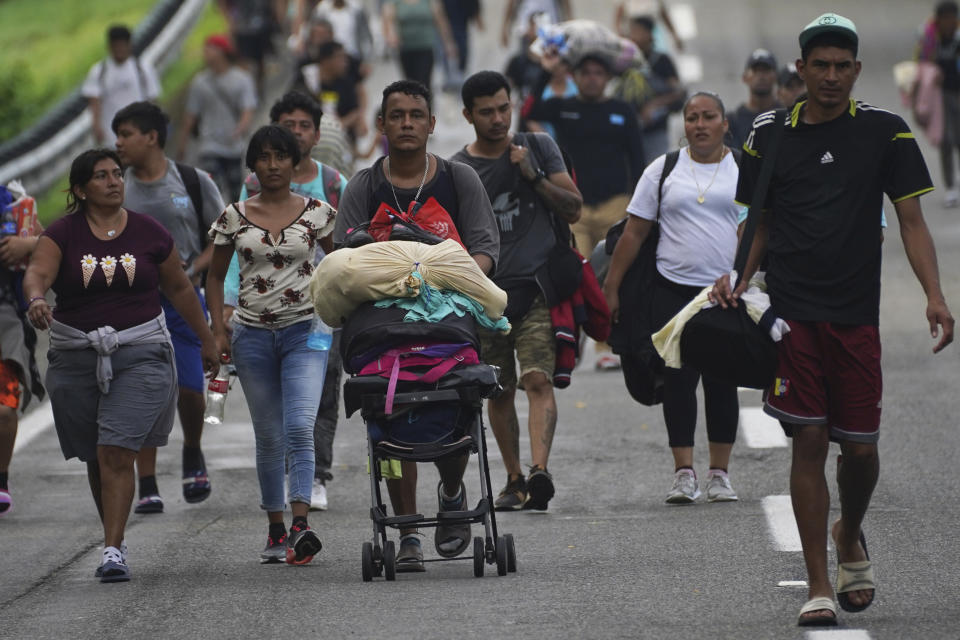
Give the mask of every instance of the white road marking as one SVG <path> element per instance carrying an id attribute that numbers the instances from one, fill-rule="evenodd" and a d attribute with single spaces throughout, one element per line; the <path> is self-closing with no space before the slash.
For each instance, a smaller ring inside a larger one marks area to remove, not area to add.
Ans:
<path id="1" fill-rule="evenodd" d="M 740 409 L 740 430 L 748 447 L 755 448 L 776 448 L 788 446 L 788 441 L 777 421 L 764 413 L 760 407 L 746 407 Z"/>
<path id="2" fill-rule="evenodd" d="M 839 629 L 837 630 L 828 630 L 808 631 L 806 635 L 807 640 L 870 640 L 871 636 L 866 630 L 854 629 Z"/>
<path id="3" fill-rule="evenodd" d="M 807 587 L 808 583 L 803 580 L 785 580 L 779 582 L 777 586 L 780 587 Z"/>
<path id="4" fill-rule="evenodd" d="M 16 439 L 13 451 L 15 453 L 26 446 L 44 431 L 54 426 L 52 408 L 48 400 L 19 420 Z"/>
<path id="5" fill-rule="evenodd" d="M 801 551 L 802 549 L 791 502 L 791 497 L 786 495 L 765 496 L 762 500 L 762 506 L 766 516 L 771 536 L 778 550 L 783 551 Z"/>

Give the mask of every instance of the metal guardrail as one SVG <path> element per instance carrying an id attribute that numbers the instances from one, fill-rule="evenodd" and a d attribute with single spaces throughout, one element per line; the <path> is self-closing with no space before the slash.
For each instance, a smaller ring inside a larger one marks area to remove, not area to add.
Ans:
<path id="1" fill-rule="evenodd" d="M 94 144 L 91 128 L 91 119 L 86 100 L 80 95 L 79 86 L 29 129 L 0 146 L 0 184 L 5 184 L 13 179 L 19 179 L 29 193 L 40 193 L 48 189 L 68 170 L 74 156 Z M 181 46 L 201 15 L 209 0 L 160 0 L 149 14 L 135 29 L 133 39 L 134 54 L 155 67 L 159 74 L 178 57 Z"/>

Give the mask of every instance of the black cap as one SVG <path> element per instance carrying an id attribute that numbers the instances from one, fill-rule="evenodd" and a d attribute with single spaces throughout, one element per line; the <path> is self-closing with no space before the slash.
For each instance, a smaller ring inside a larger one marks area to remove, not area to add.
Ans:
<path id="1" fill-rule="evenodd" d="M 778 84 L 781 86 L 786 86 L 795 81 L 802 81 L 798 73 L 794 63 L 789 63 L 781 67 L 778 76 Z"/>
<path id="2" fill-rule="evenodd" d="M 778 65 L 775 57 L 770 51 L 760 48 L 753 51 L 748 58 L 745 65 L 745 70 L 750 69 L 756 66 L 766 66 L 776 71 Z"/>

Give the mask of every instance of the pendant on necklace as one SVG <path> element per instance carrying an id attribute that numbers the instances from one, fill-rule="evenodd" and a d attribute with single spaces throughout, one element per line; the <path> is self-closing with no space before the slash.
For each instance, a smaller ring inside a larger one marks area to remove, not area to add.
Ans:
<path id="1" fill-rule="evenodd" d="M 705 199 L 704 195 L 698 195 L 697 200 L 697 201 L 699 204 L 703 204 L 705 200 Z"/>

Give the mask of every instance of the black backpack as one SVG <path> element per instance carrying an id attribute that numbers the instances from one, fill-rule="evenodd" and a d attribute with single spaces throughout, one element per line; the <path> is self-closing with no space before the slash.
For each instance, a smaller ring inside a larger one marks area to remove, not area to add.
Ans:
<path id="1" fill-rule="evenodd" d="M 658 186 L 658 203 L 657 218 L 640 249 L 636 258 L 625 274 L 619 290 L 621 321 L 613 324 L 608 342 L 613 352 L 620 355 L 622 372 L 629 393 L 637 402 L 651 407 L 662 402 L 664 362 L 654 347 L 650 336 L 660 328 L 652 326 L 651 307 L 652 298 L 649 294 L 653 286 L 656 272 L 656 252 L 660 234 L 659 220 L 663 186 L 667 177 L 677 164 L 680 151 L 676 150 L 666 154 L 664 166 Z M 609 229 L 606 237 L 605 250 L 608 255 L 612 254 L 619 239 L 622 235 L 628 219 L 627 216 Z M 733 158 L 739 168 L 741 155 L 733 149 Z"/>

